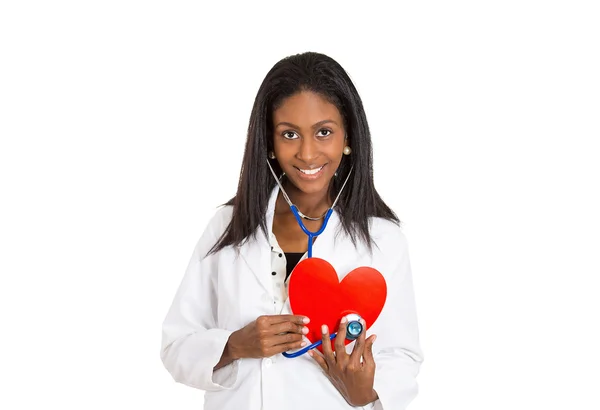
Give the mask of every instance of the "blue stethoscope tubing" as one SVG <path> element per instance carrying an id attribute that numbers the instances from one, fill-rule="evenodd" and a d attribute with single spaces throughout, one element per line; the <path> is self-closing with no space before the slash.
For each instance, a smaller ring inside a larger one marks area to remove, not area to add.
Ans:
<path id="1" fill-rule="evenodd" d="M 310 258 L 312 257 L 312 250 L 314 238 L 321 234 L 325 229 L 329 220 L 329 219 L 333 212 L 333 208 L 329 208 L 324 218 L 323 224 L 319 230 L 315 232 L 310 231 L 304 224 L 297 208 L 296 205 L 291 205 L 290 207 L 299 225 L 304 232 L 308 237 L 308 253 L 307 257 Z M 287 358 L 294 358 L 304 354 L 310 350 L 314 349 L 322 344 L 322 340 L 318 340 L 318 341 L 307 346 L 300 350 L 292 353 L 284 352 L 283 351 L 282 355 Z M 336 337 L 337 333 L 332 333 L 329 338 L 331 340 Z"/>
<path id="2" fill-rule="evenodd" d="M 333 208 L 329 208 L 325 215 L 323 223 L 321 227 L 318 231 L 314 232 L 310 231 L 304 224 L 297 208 L 296 205 L 291 205 L 291 209 L 299 225 L 304 232 L 308 237 L 308 253 L 307 258 L 311 258 L 314 239 L 321 234 L 322 234 L 326 227 L 330 217 L 333 212 Z"/>
<path id="3" fill-rule="evenodd" d="M 284 352 L 282 354 L 284 357 L 289 358 L 294 358 L 304 354 L 310 350 L 314 349 L 322 344 L 322 340 L 320 340 L 308 346 L 307 346 L 302 349 L 292 353 Z M 334 333 L 330 335 L 329 340 L 333 340 L 336 337 L 337 333 Z"/>
<path id="4" fill-rule="evenodd" d="M 329 208 L 323 220 L 323 224 L 319 230 L 315 232 L 310 231 L 305 225 L 295 204 L 290 207 L 298 223 L 304 232 L 308 237 L 308 258 L 312 258 L 312 245 L 314 240 L 317 236 L 321 235 L 327 226 L 327 222 L 329 222 L 329 218 L 333 212 L 333 208 Z M 291 359 L 292 358 L 300 356 L 307 352 L 320 346 L 323 342 L 321 339 L 312 344 L 302 349 L 292 353 L 285 352 L 281 353 L 286 357 Z M 338 333 L 334 333 L 329 336 L 329 340 L 333 340 L 333 339 Z"/>
<path id="5" fill-rule="evenodd" d="M 338 200 L 348 181 L 353 169 L 352 166 L 339 192 L 332 205 L 325 214 L 323 223 L 320 229 L 315 232 L 313 232 L 307 229 L 302 220 L 303 215 L 298 209 L 296 205 L 292 203 L 284 188 L 272 167 L 268 158 L 267 163 L 270 170 L 282 193 L 284 198 L 288 204 L 298 223 L 301 228 L 308 237 L 308 253 L 307 257 L 311 259 L 314 238 L 323 233 L 333 212 L 333 210 Z M 310 218 L 303 216 L 309 219 L 316 220 L 318 218 Z"/>

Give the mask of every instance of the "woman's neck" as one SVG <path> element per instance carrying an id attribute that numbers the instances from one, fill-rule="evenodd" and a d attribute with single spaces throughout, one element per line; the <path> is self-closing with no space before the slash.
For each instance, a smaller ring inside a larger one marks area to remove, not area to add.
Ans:
<path id="1" fill-rule="evenodd" d="M 302 213 L 310 217 L 319 217 L 327 211 L 331 205 L 330 195 L 328 189 L 323 191 L 312 194 L 307 194 L 301 191 L 288 181 L 285 181 L 284 188 L 291 201 L 298 209 Z"/>

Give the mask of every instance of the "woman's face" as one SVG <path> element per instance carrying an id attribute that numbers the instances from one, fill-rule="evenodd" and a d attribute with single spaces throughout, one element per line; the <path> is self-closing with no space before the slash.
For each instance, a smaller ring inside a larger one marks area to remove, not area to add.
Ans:
<path id="1" fill-rule="evenodd" d="M 283 104 L 273 113 L 274 145 L 274 152 L 278 163 L 289 179 L 299 190 L 307 194 L 312 194 L 326 191 L 341 161 L 345 144 L 345 131 L 341 114 L 337 108 L 319 95 L 309 91 L 302 91 L 284 100 Z"/>

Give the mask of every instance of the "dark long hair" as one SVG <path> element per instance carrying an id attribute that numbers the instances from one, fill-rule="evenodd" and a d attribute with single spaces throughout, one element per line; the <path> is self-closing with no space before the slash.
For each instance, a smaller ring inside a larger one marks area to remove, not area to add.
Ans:
<path id="1" fill-rule="evenodd" d="M 312 91 L 322 96 L 337 107 L 344 121 L 344 125 L 352 152 L 349 156 L 344 155 L 330 190 L 332 199 L 337 195 L 351 167 L 353 171 L 336 205 L 341 218 L 342 226 L 355 245 L 358 239 L 362 239 L 370 250 L 373 243 L 369 233 L 369 217 L 380 217 L 400 224 L 399 219 L 380 197 L 374 186 L 371 136 L 361 99 L 349 76 L 339 63 L 325 55 L 313 52 L 308 52 L 287 57 L 276 63 L 267 74 L 258 91 L 251 113 L 242 166 L 236 195 L 224 205 L 233 205 L 233 217 L 225 231 L 209 253 L 216 252 L 229 245 L 237 246 L 256 234 L 259 226 L 268 238 L 265 214 L 270 194 L 276 183 L 266 163 L 267 153 L 273 149 L 273 133 L 272 114 L 287 98 L 301 91 Z M 276 160 L 270 161 L 278 176 L 282 171 Z"/>

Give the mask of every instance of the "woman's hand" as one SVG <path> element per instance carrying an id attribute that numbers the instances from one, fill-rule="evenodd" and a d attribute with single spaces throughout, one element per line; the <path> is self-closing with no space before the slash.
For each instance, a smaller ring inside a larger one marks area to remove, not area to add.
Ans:
<path id="1" fill-rule="evenodd" d="M 226 349 L 231 359 L 250 358 L 260 358 L 269 357 L 293 349 L 297 349 L 306 345 L 308 343 L 302 341 L 303 335 L 308 334 L 308 329 L 304 325 L 309 323 L 309 319 L 303 316 L 291 315 L 275 315 L 271 316 L 261 316 L 254 321 L 238 331 L 232 333 L 227 344 Z"/>
<path id="2" fill-rule="evenodd" d="M 314 349 L 308 352 L 321 367 L 329 379 L 350 405 L 355 406 L 363 406 L 378 399 L 377 393 L 373 388 L 376 364 L 373 357 L 372 346 L 377 336 L 371 335 L 365 342 L 365 330 L 356 341 L 353 351 L 349 356 L 346 351 L 344 341 L 346 337 L 346 318 L 342 318 L 338 332 L 335 338 L 335 354 L 332 350 L 327 326 L 323 325 L 322 329 L 323 355 Z M 365 322 L 361 320 L 364 329 L 366 329 Z"/>

